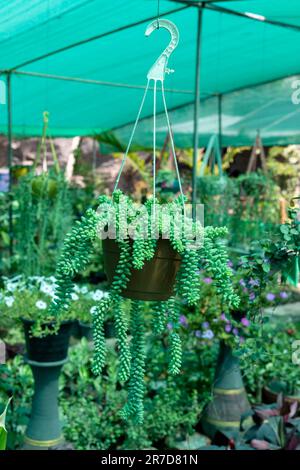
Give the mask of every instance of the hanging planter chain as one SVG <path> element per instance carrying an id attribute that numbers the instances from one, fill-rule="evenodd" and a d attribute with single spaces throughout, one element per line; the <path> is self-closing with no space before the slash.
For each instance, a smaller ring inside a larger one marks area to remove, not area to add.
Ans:
<path id="1" fill-rule="evenodd" d="M 121 165 L 115 182 L 114 191 L 117 190 L 119 183 L 132 142 L 141 114 L 149 88 L 151 80 L 154 80 L 153 97 L 153 197 L 154 203 L 153 210 L 155 219 L 156 176 L 156 124 L 157 102 L 157 82 L 161 82 L 161 88 L 164 110 L 167 122 L 168 132 L 170 137 L 171 147 L 176 173 L 178 179 L 183 209 L 184 212 L 184 202 L 185 200 L 182 188 L 175 148 L 169 116 L 166 102 L 164 84 L 165 74 L 173 73 L 175 71 L 168 68 L 167 65 L 170 56 L 177 46 L 179 41 L 179 32 L 175 24 L 168 20 L 163 20 L 157 19 L 150 24 L 146 30 L 145 35 L 148 36 L 155 30 L 161 28 L 167 29 L 171 35 L 171 41 L 151 67 L 147 75 L 147 83 L 138 112 L 129 140 L 126 150 L 122 159 Z"/>

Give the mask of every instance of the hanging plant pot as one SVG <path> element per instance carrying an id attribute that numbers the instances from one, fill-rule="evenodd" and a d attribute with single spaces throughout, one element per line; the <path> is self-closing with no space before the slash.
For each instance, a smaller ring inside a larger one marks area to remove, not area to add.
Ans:
<path id="1" fill-rule="evenodd" d="M 251 410 L 244 386 L 240 370 L 239 359 L 233 355 L 231 348 L 222 341 L 220 344 L 220 348 L 214 381 L 213 398 L 206 408 L 201 423 L 202 427 L 206 435 L 213 438 L 218 431 L 222 432 L 227 431 L 236 431 L 240 429 L 241 416 Z"/>
<path id="2" fill-rule="evenodd" d="M 58 190 L 58 185 L 56 180 L 52 178 L 49 178 L 47 175 L 43 174 L 42 175 L 36 176 L 32 181 L 31 185 L 32 191 L 32 195 L 39 198 L 47 197 L 51 199 L 54 199 L 57 194 Z"/>
<path id="3" fill-rule="evenodd" d="M 73 325 L 71 321 L 62 323 L 57 335 L 51 335 L 40 338 L 32 337 L 30 333 L 33 322 L 29 320 L 23 319 L 27 354 L 26 361 L 31 367 L 34 379 L 34 394 L 32 400 L 31 414 L 24 439 L 24 448 L 34 450 L 55 448 L 63 442 L 62 427 L 59 419 L 58 398 L 58 382 L 62 366 L 67 360 L 67 356 L 69 341 Z"/>
<path id="4" fill-rule="evenodd" d="M 154 257 L 150 261 L 146 261 L 142 270 L 131 269 L 131 276 L 127 286 L 121 293 L 121 296 L 135 300 L 158 301 L 162 301 L 166 300 L 172 296 L 176 275 L 180 266 L 181 258 L 179 254 L 173 249 L 169 241 L 164 239 L 159 239 Z M 120 250 L 116 240 L 106 239 L 102 242 L 103 252 L 104 268 L 106 272 L 109 284 L 112 283 L 120 256 Z"/>

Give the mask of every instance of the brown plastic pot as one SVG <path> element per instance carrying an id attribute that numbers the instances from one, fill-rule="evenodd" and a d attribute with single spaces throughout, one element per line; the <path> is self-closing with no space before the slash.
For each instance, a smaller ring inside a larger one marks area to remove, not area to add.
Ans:
<path id="1" fill-rule="evenodd" d="M 154 256 L 150 261 L 146 261 L 142 270 L 131 269 L 131 277 L 126 288 L 122 291 L 121 296 L 135 300 L 158 301 L 163 301 L 168 299 L 172 296 L 175 282 L 176 275 L 180 266 L 181 258 L 179 254 L 173 249 L 169 241 L 164 239 L 159 239 L 157 243 L 157 248 Z M 120 255 L 120 248 L 115 240 L 107 239 L 102 241 L 104 268 L 110 285 L 112 283 Z"/>

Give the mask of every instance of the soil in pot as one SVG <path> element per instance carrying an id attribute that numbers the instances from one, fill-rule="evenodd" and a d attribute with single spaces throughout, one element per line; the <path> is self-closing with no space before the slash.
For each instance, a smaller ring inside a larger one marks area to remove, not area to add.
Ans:
<path id="1" fill-rule="evenodd" d="M 73 326 L 73 321 L 62 322 L 57 334 L 53 334 L 40 338 L 31 336 L 31 329 L 35 322 L 26 319 L 22 319 L 24 328 L 27 359 L 37 362 L 44 362 L 44 363 L 61 361 L 67 358 L 69 342 Z"/>
<path id="2" fill-rule="evenodd" d="M 139 270 L 131 268 L 131 277 L 126 289 L 123 290 L 122 295 L 124 297 L 136 300 L 157 301 L 162 301 L 166 300 L 172 296 L 176 275 L 180 267 L 181 257 L 172 247 L 168 239 L 159 239 L 157 243 L 157 248 L 153 259 L 145 262 L 143 269 Z M 120 250 L 118 245 L 115 240 L 107 239 L 102 241 L 104 268 L 106 272 L 109 284 L 112 283 L 114 275 L 120 256 Z"/>

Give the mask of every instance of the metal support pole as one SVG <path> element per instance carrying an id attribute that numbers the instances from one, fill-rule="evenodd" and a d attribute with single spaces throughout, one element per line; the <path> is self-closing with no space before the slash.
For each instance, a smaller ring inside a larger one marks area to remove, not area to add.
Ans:
<path id="1" fill-rule="evenodd" d="M 13 254 L 13 205 L 12 182 L 12 156 L 13 158 L 12 151 L 12 122 L 11 99 L 11 74 L 9 71 L 7 74 L 7 136 L 8 140 L 7 157 L 7 163 L 9 170 L 9 194 L 8 198 L 9 204 L 8 212 L 9 220 L 9 235 L 10 243 L 9 248 L 10 258 Z"/>
<path id="2" fill-rule="evenodd" d="M 199 132 L 198 127 L 199 114 L 200 96 L 200 69 L 201 47 L 202 18 L 203 14 L 203 4 L 198 9 L 197 32 L 196 45 L 196 60 L 195 83 L 195 89 L 194 112 L 194 124 L 193 155 L 193 163 L 192 186 L 192 199 L 193 215 L 193 219 L 195 219 L 196 213 L 196 200 L 197 196 L 196 192 L 197 176 L 198 145 L 198 136 Z"/>
<path id="3" fill-rule="evenodd" d="M 218 94 L 217 98 L 218 100 L 218 140 L 221 156 L 222 158 L 222 94 Z"/>

